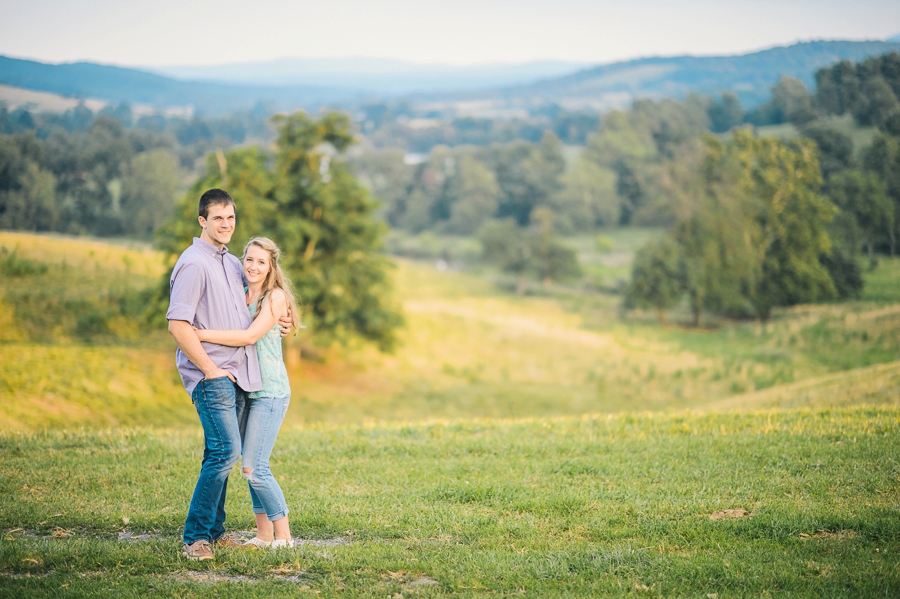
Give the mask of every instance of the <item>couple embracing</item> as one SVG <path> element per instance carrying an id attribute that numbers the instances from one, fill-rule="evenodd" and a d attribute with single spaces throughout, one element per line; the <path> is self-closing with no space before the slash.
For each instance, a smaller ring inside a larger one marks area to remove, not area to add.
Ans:
<path id="1" fill-rule="evenodd" d="M 280 250 L 270 239 L 255 237 L 248 242 L 241 261 L 229 253 L 226 244 L 230 242 L 235 226 L 235 202 L 225 190 L 211 188 L 201 196 L 197 212 L 202 234 L 179 257 L 170 280 L 170 304 L 167 312 L 168 328 L 177 344 L 176 366 L 197 411 L 204 433 L 204 452 L 199 476 L 189 507 L 183 535 L 183 555 L 192 560 L 214 559 L 214 546 L 293 547 L 285 498 L 269 467 L 269 458 L 290 401 L 290 387 L 282 356 L 281 337 L 299 327 L 296 303 L 279 264 Z M 225 534 L 225 504 L 228 475 L 240 457 L 243 476 L 247 479 L 257 526 L 257 536 L 242 544 Z"/>

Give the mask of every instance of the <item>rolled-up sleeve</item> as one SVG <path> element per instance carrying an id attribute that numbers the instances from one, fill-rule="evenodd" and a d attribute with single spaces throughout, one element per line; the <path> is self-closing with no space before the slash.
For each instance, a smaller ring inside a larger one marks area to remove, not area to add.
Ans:
<path id="1" fill-rule="evenodd" d="M 205 284 L 203 274 L 203 270 L 198 264 L 186 263 L 176 265 L 170 280 L 170 303 L 166 316 L 167 320 L 178 320 L 193 323 L 197 308 L 203 293 Z"/>

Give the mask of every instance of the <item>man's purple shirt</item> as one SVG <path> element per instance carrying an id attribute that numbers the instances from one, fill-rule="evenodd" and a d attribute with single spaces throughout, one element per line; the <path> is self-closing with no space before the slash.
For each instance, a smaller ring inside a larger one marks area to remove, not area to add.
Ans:
<path id="1" fill-rule="evenodd" d="M 250 314 L 246 306 L 242 268 L 239 260 L 228 252 L 227 246 L 221 249 L 199 238 L 194 238 L 192 245 L 181 254 L 174 268 L 170 281 L 170 303 L 166 319 L 185 321 L 200 329 L 225 330 L 247 329 L 251 323 Z M 234 375 L 240 388 L 248 392 L 261 390 L 262 386 L 256 349 L 254 344 L 242 347 L 232 347 L 205 342 L 201 344 L 215 365 Z M 180 348 L 176 352 L 176 364 L 186 390 L 190 395 L 199 382 L 204 379 L 204 375 L 183 353 Z"/>

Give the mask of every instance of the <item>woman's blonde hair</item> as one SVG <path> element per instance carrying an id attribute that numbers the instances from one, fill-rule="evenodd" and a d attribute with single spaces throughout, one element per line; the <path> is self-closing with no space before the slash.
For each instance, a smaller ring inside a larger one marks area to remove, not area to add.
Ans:
<path id="1" fill-rule="evenodd" d="M 271 239 L 263 237 L 253 237 L 248 242 L 243 251 L 242 263 L 244 261 L 251 246 L 256 246 L 267 252 L 270 258 L 270 268 L 262 287 L 262 292 L 257 304 L 260 308 L 264 300 L 273 290 L 278 289 L 284 293 L 289 311 L 295 336 L 301 327 L 298 307 L 288 279 L 281 268 L 279 261 L 281 251 Z M 254 317 L 258 316 L 260 312 L 259 307 Z M 275 310 L 269 302 L 270 309 Z"/>

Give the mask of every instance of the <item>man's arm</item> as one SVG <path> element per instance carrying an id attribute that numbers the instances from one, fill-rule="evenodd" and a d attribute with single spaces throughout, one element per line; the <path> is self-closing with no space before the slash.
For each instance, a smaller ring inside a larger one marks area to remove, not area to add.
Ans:
<path id="1" fill-rule="evenodd" d="M 289 306 L 287 309 L 278 320 L 278 323 L 280 327 L 280 333 L 282 337 L 286 337 L 290 333 L 293 323 L 291 316 L 291 311 Z"/>
<path id="2" fill-rule="evenodd" d="M 223 377 L 227 377 L 234 382 L 235 378 L 231 373 L 218 367 L 208 356 L 189 322 L 178 320 L 168 320 L 168 329 L 183 353 L 204 375 L 207 380 Z"/>

